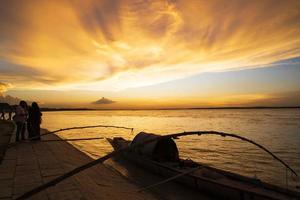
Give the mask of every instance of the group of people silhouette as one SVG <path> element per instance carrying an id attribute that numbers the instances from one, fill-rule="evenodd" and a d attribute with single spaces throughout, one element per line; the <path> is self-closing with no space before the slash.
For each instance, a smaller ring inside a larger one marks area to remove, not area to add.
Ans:
<path id="1" fill-rule="evenodd" d="M 40 140 L 40 125 L 42 121 L 42 114 L 38 105 L 35 101 L 29 107 L 25 101 L 20 101 L 19 105 L 17 107 L 16 105 L 15 114 L 13 117 L 13 121 L 17 124 L 16 137 L 16 143 L 20 140 L 25 140 L 25 133 L 27 130 L 28 134 L 28 139 L 35 140 Z"/>

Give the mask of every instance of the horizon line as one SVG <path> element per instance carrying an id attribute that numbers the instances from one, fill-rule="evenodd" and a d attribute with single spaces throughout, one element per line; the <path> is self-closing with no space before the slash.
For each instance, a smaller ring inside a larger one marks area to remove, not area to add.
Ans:
<path id="1" fill-rule="evenodd" d="M 196 110 L 209 109 L 214 110 L 221 109 L 219 110 L 226 109 L 287 109 L 300 108 L 300 106 L 253 106 L 249 107 L 237 106 L 232 107 L 228 106 L 223 106 L 225 107 L 201 107 L 181 108 L 53 108 L 41 107 L 41 110 L 44 111 L 102 111 L 121 110 Z"/>

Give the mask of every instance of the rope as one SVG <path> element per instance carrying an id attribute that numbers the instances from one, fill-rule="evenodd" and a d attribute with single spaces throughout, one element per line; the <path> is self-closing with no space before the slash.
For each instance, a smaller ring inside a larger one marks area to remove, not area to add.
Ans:
<path id="1" fill-rule="evenodd" d="M 298 176 L 296 172 L 292 169 L 284 162 L 264 147 L 251 140 L 241 136 L 233 134 L 221 132 L 213 131 L 193 131 L 191 132 L 185 132 L 165 135 L 147 140 L 140 143 L 137 143 L 114 151 L 104 156 L 92 161 L 82 165 L 56 178 L 25 193 L 16 199 L 17 200 L 22 200 L 30 197 L 35 194 L 40 192 L 48 188 L 49 187 L 54 186 L 64 180 L 76 174 L 97 164 L 102 163 L 106 160 L 113 157 L 117 155 L 142 146 L 155 141 L 166 138 L 176 138 L 184 136 L 193 135 L 217 135 L 225 137 L 226 136 L 237 138 L 248 142 L 257 146 L 265 151 L 288 168 L 297 176 Z"/>

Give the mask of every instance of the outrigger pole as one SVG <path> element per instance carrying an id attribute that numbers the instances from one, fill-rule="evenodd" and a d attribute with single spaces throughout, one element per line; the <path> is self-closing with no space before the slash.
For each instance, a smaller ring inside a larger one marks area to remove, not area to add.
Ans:
<path id="1" fill-rule="evenodd" d="M 117 155 L 142 146 L 156 141 L 161 139 L 168 138 L 173 138 L 175 139 L 179 137 L 191 135 L 217 135 L 225 137 L 227 136 L 237 138 L 248 142 L 257 146 L 265 151 L 289 169 L 297 176 L 298 176 L 296 172 L 287 164 L 276 156 L 271 152 L 267 149 L 261 145 L 251 140 L 241 136 L 235 134 L 213 131 L 193 131 L 191 132 L 185 132 L 165 135 L 147 140 L 140 143 L 137 143 L 114 151 L 104 156 L 92 161 L 78 167 L 52 180 L 31 190 L 16 198 L 16 200 L 22 200 L 28 198 L 37 193 L 48 188 L 49 187 L 54 186 L 64 180 L 76 174 L 97 164 L 102 163 L 108 159 L 113 157 Z"/>
<path id="2" fill-rule="evenodd" d="M 101 127 L 106 128 L 111 128 L 124 129 L 131 130 L 132 133 L 134 129 L 134 128 L 120 126 L 106 125 L 91 125 L 89 126 L 72 127 L 71 127 L 60 129 L 53 131 L 47 132 L 43 134 L 39 135 L 41 136 L 36 136 L 28 138 L 27 140 L 32 140 L 40 138 L 42 136 L 43 136 L 56 133 L 59 132 L 70 130 L 80 129 L 95 128 Z M 7 148 L 10 148 L 14 146 L 19 143 L 12 143 L 8 145 Z"/>
<path id="3" fill-rule="evenodd" d="M 250 143 L 258 147 L 266 152 L 271 155 L 271 156 L 282 164 L 291 171 L 294 175 L 298 176 L 298 174 L 286 163 L 274 154 L 269 150 L 263 146 L 247 138 L 234 134 L 222 132 L 212 131 L 190 131 L 192 132 L 187 132 L 171 134 L 167 135 L 175 139 L 178 137 L 190 135 L 200 135 L 198 136 L 205 135 L 219 135 L 225 137 L 227 136 L 239 139 Z"/>
<path id="4" fill-rule="evenodd" d="M 39 142 L 64 142 L 68 141 L 66 142 L 73 141 L 81 141 L 85 140 L 83 141 L 93 140 L 106 139 L 103 137 L 93 137 L 89 138 L 81 138 L 65 139 L 54 139 L 42 140 Z"/>
<path id="5" fill-rule="evenodd" d="M 106 125 L 90 125 L 92 126 L 88 126 L 72 127 L 60 129 L 53 131 L 47 132 L 43 134 L 39 135 L 42 136 L 55 133 L 69 130 L 79 129 L 96 128 L 100 127 L 107 128 L 113 128 L 124 129 L 131 130 L 131 132 L 135 129 L 133 128 L 120 126 Z M 29 138 L 29 139 L 33 139 L 37 138 L 36 136 L 34 137 Z"/>
<path id="6" fill-rule="evenodd" d="M 142 192 L 149 189 L 157 186 L 171 181 L 179 178 L 185 175 L 190 174 L 200 169 L 200 167 L 198 166 L 196 167 L 191 169 L 191 170 L 184 172 L 181 173 L 166 179 L 159 182 L 151 185 L 149 186 L 147 186 L 138 190 L 138 192 Z"/>

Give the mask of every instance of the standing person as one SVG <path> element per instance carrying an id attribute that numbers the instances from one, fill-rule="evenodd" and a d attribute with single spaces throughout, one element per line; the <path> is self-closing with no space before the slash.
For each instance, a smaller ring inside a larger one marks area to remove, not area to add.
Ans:
<path id="1" fill-rule="evenodd" d="M 27 123 L 28 119 L 28 103 L 27 105 L 26 101 L 22 101 L 22 105 L 21 105 L 24 110 L 25 114 L 25 119 L 21 134 L 22 138 L 22 140 L 25 140 L 25 133 L 27 129 L 26 129 L 28 122 Z"/>
<path id="2" fill-rule="evenodd" d="M 13 107 L 11 106 L 10 105 L 9 114 L 8 120 L 12 120 Z"/>
<path id="3" fill-rule="evenodd" d="M 38 105 L 36 102 L 33 102 L 31 106 L 29 117 L 30 121 L 30 126 L 31 134 L 34 138 L 32 139 L 36 140 L 40 140 L 40 125 L 42 121 L 42 117 L 41 119 L 42 114 Z"/>
<path id="4" fill-rule="evenodd" d="M 28 106 L 28 112 L 27 125 L 28 137 L 29 139 L 33 137 L 34 136 L 31 128 L 31 114 L 32 116 L 31 111 L 31 106 Z"/>
<path id="5" fill-rule="evenodd" d="M 24 108 L 22 107 L 25 107 L 26 102 L 24 101 L 20 101 L 19 105 L 16 108 L 15 114 L 13 118 L 13 119 L 17 126 L 16 137 L 16 142 L 19 141 L 19 136 L 21 132 L 21 139 L 23 140 L 25 139 L 24 134 L 23 130 L 22 132 L 25 122 L 26 118 L 26 114 Z"/>
<path id="6" fill-rule="evenodd" d="M 4 110 L 1 111 L 1 115 L 0 119 L 5 120 L 5 114 Z"/>
<path id="7" fill-rule="evenodd" d="M 5 120 L 6 120 L 6 114 L 9 110 L 10 106 L 8 103 L 0 103 L 0 109 L 1 115 L 0 119 Z"/>

